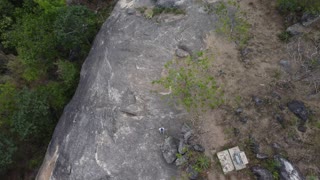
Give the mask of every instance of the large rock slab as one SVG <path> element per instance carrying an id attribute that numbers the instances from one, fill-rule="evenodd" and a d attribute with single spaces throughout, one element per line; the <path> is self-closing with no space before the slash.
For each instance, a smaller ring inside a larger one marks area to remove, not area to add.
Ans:
<path id="1" fill-rule="evenodd" d="M 305 180 L 305 177 L 303 176 L 298 168 L 286 159 L 282 157 L 278 156 L 275 156 L 275 159 L 279 164 L 280 165 L 279 170 L 280 179 L 283 180 Z"/>
<path id="2" fill-rule="evenodd" d="M 207 33 L 214 30 L 216 18 L 202 11 L 201 3 L 188 1 L 184 4 L 187 14 L 167 21 L 159 22 L 154 19 L 148 19 L 138 14 L 128 14 L 127 10 L 156 3 L 152 0 L 119 0 L 109 19 L 103 25 L 96 38 L 88 57 L 82 67 L 80 81 L 75 94 L 70 103 L 65 108 L 64 112 L 57 125 L 43 163 L 36 179 L 91 179 L 134 180 L 138 179 L 151 180 L 170 179 L 177 175 L 177 167 L 167 164 L 162 156 L 160 147 L 164 139 L 163 135 L 158 132 L 159 127 L 164 127 L 171 136 L 178 138 L 182 122 L 187 116 L 185 111 L 169 106 L 168 100 L 153 92 L 154 88 L 151 84 L 152 81 L 159 78 L 166 62 L 172 59 L 178 46 L 187 45 L 192 51 L 197 52 L 204 46 L 203 40 Z"/>

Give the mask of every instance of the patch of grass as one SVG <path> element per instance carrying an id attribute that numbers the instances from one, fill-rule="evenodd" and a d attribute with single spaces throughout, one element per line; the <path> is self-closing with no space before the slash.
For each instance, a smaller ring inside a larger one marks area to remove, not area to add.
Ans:
<path id="1" fill-rule="evenodd" d="M 211 162 L 210 158 L 204 155 L 199 155 L 201 156 L 198 156 L 194 165 L 193 164 L 193 168 L 198 172 L 201 173 L 210 168 L 211 164 Z"/>
<path id="2" fill-rule="evenodd" d="M 280 166 L 279 162 L 276 161 L 272 159 L 268 159 L 270 160 L 266 160 L 263 165 L 263 167 L 264 167 L 272 173 L 274 180 L 279 180 L 280 178 L 278 170 Z"/>
<path id="3" fill-rule="evenodd" d="M 279 40 L 280 40 L 287 43 L 288 41 L 289 43 L 289 41 L 292 36 L 292 34 L 290 32 L 284 31 L 279 34 L 278 35 Z"/>
<path id="4" fill-rule="evenodd" d="M 168 14 L 172 14 L 177 15 L 182 14 L 186 14 L 185 10 L 184 9 L 176 8 L 170 8 L 158 7 L 150 8 L 143 6 L 141 7 L 136 8 L 136 9 L 147 18 L 150 19 L 154 17 L 155 16 L 159 15 L 163 13 Z"/>
<path id="5" fill-rule="evenodd" d="M 185 106 L 188 111 L 192 109 L 197 110 L 202 107 L 203 111 L 206 107 L 215 108 L 223 103 L 223 93 L 221 89 L 217 84 L 214 78 L 210 73 L 209 70 L 212 65 L 213 58 L 206 57 L 204 54 L 199 52 L 197 58 L 193 58 L 189 57 L 182 59 L 175 59 L 166 63 L 164 67 L 168 71 L 166 76 L 152 82 L 154 84 L 161 84 L 164 88 L 172 90 L 170 95 L 174 99 L 178 99 L 178 102 Z"/>
<path id="6" fill-rule="evenodd" d="M 245 13 L 241 11 L 240 10 L 238 3 L 234 1 L 228 1 L 228 3 L 222 2 L 217 3 L 217 5 L 213 8 L 213 12 L 218 16 L 218 27 L 216 28 L 216 32 L 225 36 L 230 40 L 235 41 L 239 47 L 240 49 L 244 48 L 247 44 L 250 38 L 250 34 L 249 32 L 251 27 L 250 25 L 245 18 Z M 235 9 L 235 10 L 234 14 L 231 9 Z"/>
<path id="7" fill-rule="evenodd" d="M 320 1 L 318 0 L 278 0 L 277 2 L 277 6 L 280 12 L 286 14 L 291 13 L 295 13 L 306 12 L 315 14 L 320 12 Z"/>

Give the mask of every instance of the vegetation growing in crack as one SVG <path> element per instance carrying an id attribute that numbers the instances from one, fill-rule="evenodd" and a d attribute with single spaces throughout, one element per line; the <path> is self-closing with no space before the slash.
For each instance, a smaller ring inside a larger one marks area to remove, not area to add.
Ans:
<path id="1" fill-rule="evenodd" d="M 203 108 L 209 107 L 211 108 L 215 108 L 223 103 L 223 94 L 221 88 L 217 84 L 214 78 L 210 73 L 210 68 L 212 65 L 213 57 L 208 57 L 202 52 L 198 52 L 196 57 L 189 57 L 182 59 L 175 59 L 166 63 L 164 67 L 167 72 L 166 76 L 152 82 L 154 84 L 159 84 L 168 90 L 172 91 L 170 95 L 173 100 L 177 98 L 180 103 L 185 106 L 187 110 Z"/>
<path id="2" fill-rule="evenodd" d="M 172 14 L 177 15 L 184 14 L 182 15 L 186 14 L 185 10 L 183 9 L 178 8 L 174 7 L 170 8 L 162 7 L 156 7 L 150 8 L 143 6 L 144 7 L 140 7 L 136 8 L 144 17 L 150 19 L 158 15 L 163 14 Z"/>
<path id="3" fill-rule="evenodd" d="M 235 1 L 228 1 L 228 3 L 222 2 L 218 2 L 214 7 L 208 6 L 206 7 L 208 13 L 215 13 L 218 17 L 218 24 L 216 30 L 216 32 L 225 36 L 230 40 L 236 42 L 240 49 L 244 48 L 247 44 L 250 38 L 250 24 L 246 21 L 244 12 L 240 11 L 239 6 Z"/>

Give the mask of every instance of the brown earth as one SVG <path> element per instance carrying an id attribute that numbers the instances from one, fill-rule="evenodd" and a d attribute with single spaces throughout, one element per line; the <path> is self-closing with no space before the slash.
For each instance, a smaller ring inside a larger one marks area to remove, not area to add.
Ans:
<path id="1" fill-rule="evenodd" d="M 254 179 L 249 169 L 224 175 L 215 156 L 215 152 L 236 146 L 245 151 L 249 160 L 249 166 L 266 163 L 256 159 L 248 146 L 249 135 L 255 138 L 260 145 L 260 151 L 272 157 L 274 153 L 271 147 L 272 143 L 279 143 L 283 154 L 300 169 L 305 176 L 320 175 L 320 156 L 317 152 L 320 148 L 319 127 L 318 110 L 320 106 L 319 95 L 319 70 L 315 67 L 309 71 L 305 68 L 305 62 L 309 60 L 311 55 L 319 58 L 319 53 L 313 40 L 319 37 L 317 33 L 310 33 L 300 38 L 294 38 L 287 44 L 280 41 L 277 35 L 285 29 L 283 19 L 276 9 L 276 1 L 248 0 L 241 0 L 240 9 L 246 13 L 247 20 L 251 25 L 251 39 L 247 45 L 248 55 L 242 56 L 235 43 L 229 41 L 224 37 L 213 32 L 206 39 L 208 53 L 212 53 L 215 58 L 214 67 L 212 71 L 218 83 L 223 87 L 225 95 L 225 103 L 217 109 L 203 113 L 199 118 L 195 126 L 198 130 L 200 140 L 206 149 L 206 153 L 212 157 L 213 167 L 208 173 L 208 179 Z M 291 100 L 301 100 L 314 113 L 307 123 L 307 130 L 305 134 L 297 130 L 298 119 L 287 109 L 286 104 Z M 292 67 L 289 74 L 280 67 L 278 62 L 283 59 L 288 60 Z M 265 102 L 262 106 L 257 107 L 252 100 L 252 96 L 257 96 Z M 278 114 L 284 117 L 284 128 L 278 123 L 275 117 Z M 241 116 L 235 114 L 237 108 L 243 108 Z M 248 119 L 247 124 L 239 121 L 242 116 Z M 309 28 L 310 32 L 320 32 L 313 30 L 320 27 Z M 235 128 L 240 134 L 235 135 Z M 285 107 L 282 111 L 279 106 Z"/>

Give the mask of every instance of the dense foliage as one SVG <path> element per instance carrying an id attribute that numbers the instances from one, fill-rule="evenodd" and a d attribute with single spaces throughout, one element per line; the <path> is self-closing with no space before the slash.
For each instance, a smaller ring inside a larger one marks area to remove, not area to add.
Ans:
<path id="1" fill-rule="evenodd" d="M 4 174 L 10 169 L 33 167 L 39 165 L 56 123 L 62 112 L 65 105 L 69 100 L 73 94 L 78 81 L 79 69 L 90 48 L 92 42 L 99 26 L 98 18 L 96 14 L 84 6 L 66 6 L 65 0 L 0 0 L 0 64 L 1 68 L 0 81 L 0 173 Z M 14 54 L 6 59 L 4 54 Z"/>
<path id="2" fill-rule="evenodd" d="M 281 12 L 286 13 L 300 13 L 298 12 L 319 13 L 320 11 L 320 1 L 318 0 L 278 0 L 278 7 Z"/>

